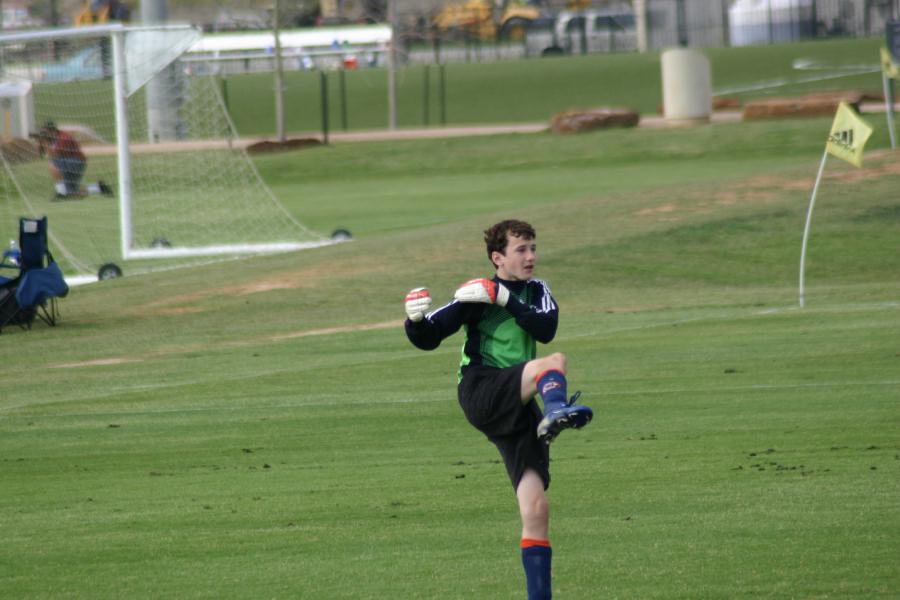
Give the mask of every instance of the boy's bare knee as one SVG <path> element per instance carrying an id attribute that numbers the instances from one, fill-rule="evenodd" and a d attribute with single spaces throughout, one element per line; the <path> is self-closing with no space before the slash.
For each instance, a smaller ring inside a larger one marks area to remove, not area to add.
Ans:
<path id="1" fill-rule="evenodd" d="M 557 352 L 546 357 L 548 361 L 551 366 L 549 368 L 555 369 L 560 371 L 564 374 L 566 373 L 567 365 L 567 358 L 563 353 Z"/>

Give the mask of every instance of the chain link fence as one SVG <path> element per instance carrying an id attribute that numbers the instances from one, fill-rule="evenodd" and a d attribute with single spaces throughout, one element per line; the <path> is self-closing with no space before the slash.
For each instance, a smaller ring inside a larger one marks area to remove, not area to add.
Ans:
<path id="1" fill-rule="evenodd" d="M 702 48 L 771 44 L 837 37 L 883 36 L 887 21 L 900 18 L 900 0 L 614 0 L 606 2 L 579 2 L 580 9 L 571 11 L 572 1 L 497 2 L 485 0 L 394 0 L 394 15 L 387 10 L 387 0 L 367 0 L 339 3 L 341 10 L 325 18 L 305 12 L 285 11 L 281 19 L 284 68 L 290 70 L 387 67 L 390 29 L 383 40 L 360 43 L 341 41 L 339 32 L 329 44 L 310 47 L 306 41 L 293 43 L 288 38 L 299 34 L 298 26 L 321 25 L 301 31 L 322 33 L 331 25 L 389 25 L 393 18 L 398 62 L 400 66 L 470 62 L 489 62 L 546 56 L 655 51 L 678 46 Z M 192 68 L 221 75 L 272 71 L 275 67 L 274 47 L 247 48 L 242 51 L 219 55 L 196 53 Z M 643 6 L 644 21 L 636 18 L 636 8 Z M 267 18 L 271 27 L 272 13 Z"/>
<path id="2" fill-rule="evenodd" d="M 401 61 L 409 63 L 476 62 L 526 58 L 556 54 L 576 54 L 634 52 L 641 48 L 641 33 L 633 2 L 582 3 L 588 7 L 578 10 L 567 10 L 565 3 L 529 5 L 513 11 L 485 3 L 402 2 L 397 0 L 396 30 Z M 646 21 L 645 48 L 652 51 L 676 46 L 699 47 L 721 47 L 790 42 L 835 37 L 863 37 L 883 35 L 887 21 L 900 18 L 900 0 L 643 0 Z"/>

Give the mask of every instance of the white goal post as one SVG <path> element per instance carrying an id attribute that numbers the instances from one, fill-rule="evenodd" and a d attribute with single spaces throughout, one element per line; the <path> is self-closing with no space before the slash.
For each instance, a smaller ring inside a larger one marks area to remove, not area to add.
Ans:
<path id="1" fill-rule="evenodd" d="M 226 257 L 291 251 L 330 244 L 336 241 L 305 228 L 274 196 L 239 143 L 213 75 L 197 75 L 179 58 L 202 37 L 199 30 L 188 25 L 128 26 L 116 24 L 0 35 L 0 123 L 7 211 L 49 216 L 52 239 L 72 269 L 89 273 L 110 262 L 158 259 L 165 261 L 155 267 L 128 266 L 133 271 L 167 268 L 193 257 Z M 40 141 L 47 123 L 77 139 L 87 160 L 79 181 L 62 185 L 49 176 L 57 162 Z M 4 85 L 29 90 L 19 112 L 4 96 Z M 9 116 L 27 112 L 27 134 L 7 124 L 19 122 Z M 110 199 L 103 201 L 97 192 L 111 192 L 118 200 L 116 212 Z"/>

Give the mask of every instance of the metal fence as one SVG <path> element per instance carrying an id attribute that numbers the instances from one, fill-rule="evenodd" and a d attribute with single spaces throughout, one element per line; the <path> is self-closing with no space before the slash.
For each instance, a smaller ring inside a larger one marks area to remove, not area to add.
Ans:
<path id="1" fill-rule="evenodd" d="M 657 48 L 678 45 L 702 47 L 733 46 L 787 42 L 837 36 L 863 37 L 883 34 L 887 21 L 900 15 L 900 3 L 896 0 L 739 0 L 732 2 L 725 0 L 648 0 L 648 24 L 650 47 Z"/>
<path id="2" fill-rule="evenodd" d="M 884 35 L 886 21 L 900 18 L 900 0 L 644 0 L 646 15 L 646 49 L 657 50 L 675 46 L 700 47 L 720 47 L 778 43 L 833 37 L 863 37 Z M 598 7 L 576 12 L 562 11 L 543 15 L 518 30 L 516 38 L 504 36 L 502 17 L 493 15 L 497 37 L 486 36 L 484 26 L 435 27 L 434 14 L 411 9 L 397 16 L 401 60 L 411 63 L 457 62 L 475 62 L 525 58 L 553 53 L 570 54 L 633 52 L 639 48 L 638 25 L 631 2 L 593 3 Z"/>
<path id="3" fill-rule="evenodd" d="M 834 37 L 863 37 L 884 35 L 886 21 L 900 18 L 900 0 L 630 0 L 591 3 L 591 8 L 578 11 L 559 10 L 535 12 L 529 19 L 506 19 L 496 11 L 458 12 L 449 20 L 443 12 L 449 3 L 407 2 L 398 4 L 395 32 L 400 64 L 426 64 L 465 62 L 489 62 L 537 57 L 552 54 L 582 54 L 636 52 L 643 44 L 650 52 L 678 46 L 703 48 L 779 43 Z M 294 70 L 385 67 L 388 61 L 387 46 L 345 49 L 317 48 L 287 48 L 282 53 L 284 69 Z M 190 59 L 190 69 L 199 73 L 233 74 L 272 71 L 276 62 L 269 48 L 265 51 L 212 58 L 198 55 Z M 633 3 L 642 2 L 646 16 L 646 34 L 641 41 Z M 349 68 L 344 62 L 352 59 L 353 63 Z"/>

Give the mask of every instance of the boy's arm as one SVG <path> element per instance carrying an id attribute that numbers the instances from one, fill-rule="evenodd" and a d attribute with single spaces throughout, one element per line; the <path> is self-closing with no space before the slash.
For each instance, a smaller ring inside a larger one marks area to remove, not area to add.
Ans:
<path id="1" fill-rule="evenodd" d="M 558 307 L 551 295 L 549 290 L 543 282 L 537 282 L 539 287 L 538 296 L 535 300 L 537 305 L 526 304 L 511 294 L 505 307 L 515 318 L 517 324 L 539 342 L 547 344 L 554 339 L 558 324 Z"/>
<path id="2" fill-rule="evenodd" d="M 538 341 L 542 343 L 549 343 L 555 336 L 558 323 L 558 308 L 546 284 L 539 280 L 533 280 L 527 284 L 535 290 L 534 300 L 535 306 L 522 302 L 503 285 L 495 281 L 486 279 L 475 279 L 465 283 L 455 292 L 455 298 L 464 303 L 480 303 L 495 304 L 505 307 L 515 318 L 518 325 Z"/>
<path id="3" fill-rule="evenodd" d="M 405 305 L 407 316 L 404 326 L 408 339 L 417 347 L 424 350 L 432 350 L 438 347 L 443 339 L 457 332 L 463 323 L 463 313 L 462 306 L 457 302 L 453 301 L 431 313 L 427 312 L 431 305 L 431 299 L 427 289 L 418 287 L 407 295 Z"/>

